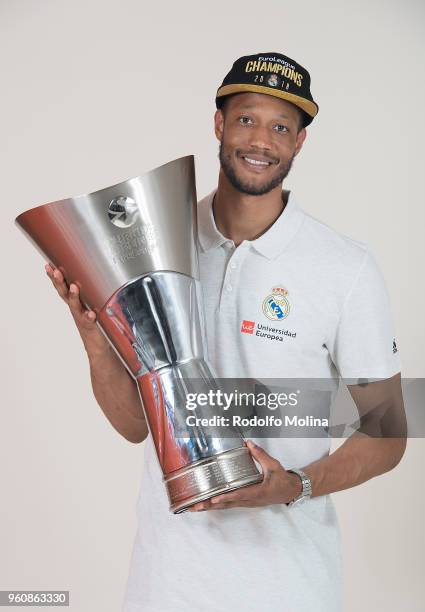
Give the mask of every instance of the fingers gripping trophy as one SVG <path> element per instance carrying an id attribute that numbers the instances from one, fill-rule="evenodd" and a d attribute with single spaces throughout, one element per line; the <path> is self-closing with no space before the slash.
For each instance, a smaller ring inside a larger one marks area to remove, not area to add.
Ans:
<path id="1" fill-rule="evenodd" d="M 188 393 L 205 393 L 219 386 L 206 356 L 206 344 L 196 245 L 196 192 L 193 156 L 187 156 L 168 163 L 146 174 L 92 193 L 38 206 L 20 214 L 15 221 L 40 252 L 57 270 L 55 277 L 77 286 L 82 304 L 96 315 L 96 323 L 136 382 L 149 430 L 152 436 L 173 513 L 181 513 L 194 504 L 224 492 L 258 482 L 262 479 L 240 432 L 235 430 L 224 437 L 202 427 L 190 428 L 186 425 L 187 412 L 186 401 Z M 209 416 L 206 405 L 197 416 Z"/>

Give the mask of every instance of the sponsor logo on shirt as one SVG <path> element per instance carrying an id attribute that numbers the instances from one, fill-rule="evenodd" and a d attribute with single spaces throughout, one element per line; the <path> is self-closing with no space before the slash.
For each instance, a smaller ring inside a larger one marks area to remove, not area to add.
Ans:
<path id="1" fill-rule="evenodd" d="M 280 321 L 284 319 L 289 315 L 290 309 L 290 304 L 287 297 L 288 291 L 283 287 L 277 286 L 279 287 L 273 287 L 271 294 L 267 295 L 263 302 L 262 307 L 263 314 L 269 319 L 275 321 Z"/>
<path id="2" fill-rule="evenodd" d="M 393 354 L 397 353 L 398 351 L 396 343 L 396 341 L 397 340 L 393 339 Z"/>
<path id="3" fill-rule="evenodd" d="M 296 332 L 293 332 L 287 329 L 277 328 L 247 320 L 243 320 L 241 324 L 240 332 L 256 336 L 268 340 L 284 341 L 285 337 L 296 338 Z"/>
<path id="4" fill-rule="evenodd" d="M 255 326 L 255 321 L 243 320 L 241 325 L 241 329 L 240 330 L 242 333 L 253 334 Z"/>

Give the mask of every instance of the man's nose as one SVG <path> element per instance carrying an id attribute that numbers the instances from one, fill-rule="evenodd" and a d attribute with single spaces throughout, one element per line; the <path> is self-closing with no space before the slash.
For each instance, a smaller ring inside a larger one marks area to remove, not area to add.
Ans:
<path id="1" fill-rule="evenodd" d="M 249 144 L 254 147 L 261 149 L 271 149 L 272 145 L 272 137 L 269 129 L 265 126 L 257 125 L 251 128 L 249 136 Z"/>

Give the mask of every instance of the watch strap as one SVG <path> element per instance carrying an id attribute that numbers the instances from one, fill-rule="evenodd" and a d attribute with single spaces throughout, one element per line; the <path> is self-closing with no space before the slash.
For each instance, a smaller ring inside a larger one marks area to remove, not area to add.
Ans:
<path id="1" fill-rule="evenodd" d="M 297 474 L 301 480 L 302 484 L 302 490 L 300 494 L 296 498 L 290 502 L 286 504 L 289 507 L 302 499 L 307 499 L 311 497 L 312 491 L 312 486 L 311 479 L 306 473 L 301 470 L 293 468 L 286 471 Z"/>

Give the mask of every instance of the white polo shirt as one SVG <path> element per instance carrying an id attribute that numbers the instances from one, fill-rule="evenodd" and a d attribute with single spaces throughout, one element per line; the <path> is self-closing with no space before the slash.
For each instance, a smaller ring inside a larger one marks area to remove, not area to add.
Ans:
<path id="1" fill-rule="evenodd" d="M 242 242 L 237 248 L 217 230 L 212 210 L 214 191 L 198 203 L 198 228 L 201 281 L 206 319 L 208 358 L 218 376 L 225 378 L 387 378 L 400 371 L 399 355 L 395 346 L 391 311 L 385 283 L 374 258 L 365 244 L 341 235 L 303 211 L 297 204 L 291 191 L 286 208 L 268 231 L 255 240 Z M 342 561 L 338 523 L 331 496 L 314 497 L 303 504 L 292 508 L 282 505 L 172 515 L 150 435 L 145 446 L 144 473 L 137 506 L 139 528 L 134 545 L 124 607 L 124 612 L 233 612 L 238 609 L 251 612 L 342 612 Z M 304 466 L 329 454 L 330 438 L 297 438 L 255 439 L 261 446 L 287 468 Z"/>

